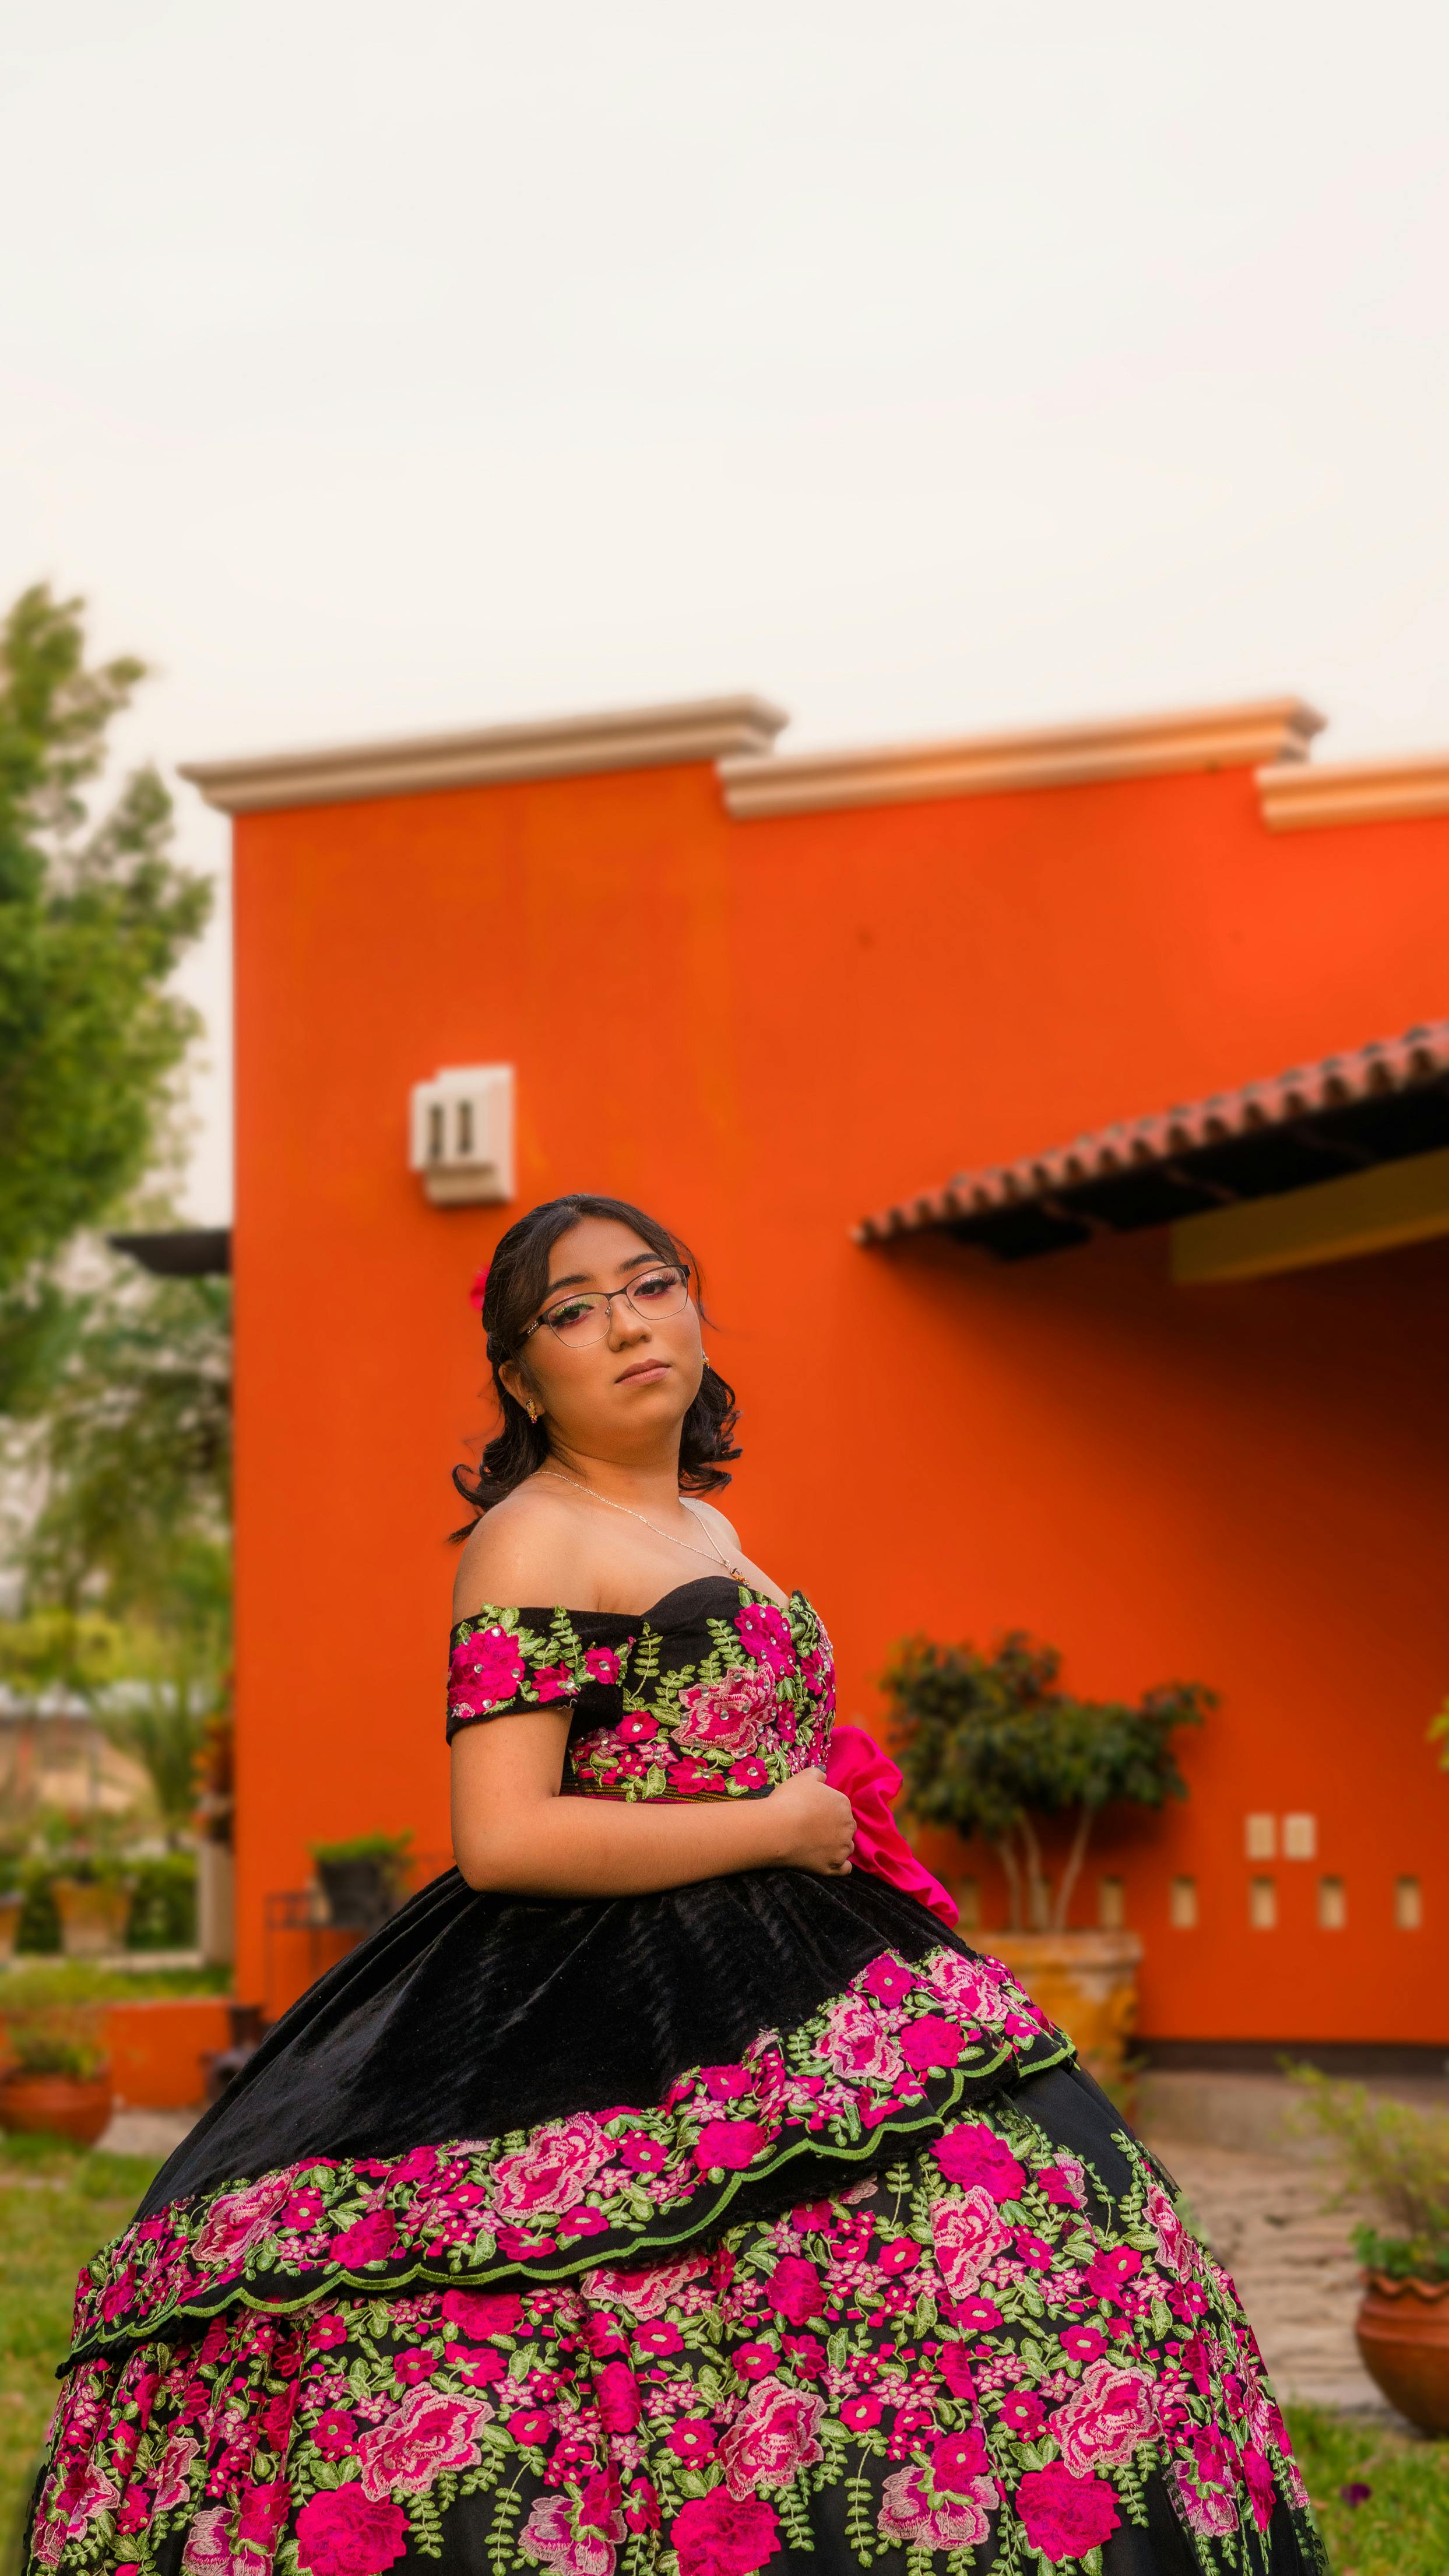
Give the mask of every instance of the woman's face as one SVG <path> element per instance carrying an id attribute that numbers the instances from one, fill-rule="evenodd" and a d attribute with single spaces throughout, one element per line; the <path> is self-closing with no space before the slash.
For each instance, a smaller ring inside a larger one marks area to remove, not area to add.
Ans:
<path id="1" fill-rule="evenodd" d="M 557 1444 L 606 1458 L 647 1453 L 678 1428 L 698 1392 L 704 1365 L 698 1312 L 692 1296 L 672 1315 L 638 1311 L 623 1294 L 615 1296 L 598 1338 L 579 1344 L 563 1340 L 545 1324 L 528 1336 L 518 1359 L 504 1364 L 499 1373 L 510 1394 L 540 1409 Z M 612 1291 L 670 1265 L 631 1229 L 617 1220 L 591 1217 L 582 1219 L 556 1242 L 550 1254 L 548 1287 L 535 1312 L 546 1313 L 589 1291 Z"/>

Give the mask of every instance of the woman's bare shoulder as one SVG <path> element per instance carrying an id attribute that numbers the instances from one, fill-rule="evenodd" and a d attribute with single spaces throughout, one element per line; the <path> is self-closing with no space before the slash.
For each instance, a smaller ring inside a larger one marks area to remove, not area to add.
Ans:
<path id="1" fill-rule="evenodd" d="M 727 1516 L 715 1506 L 695 1496 L 691 1501 L 691 1508 L 704 1522 L 713 1539 L 750 1578 L 758 1578 L 760 1587 L 770 1594 L 783 1606 L 788 1602 L 788 1593 L 761 1567 L 746 1552 L 734 1526 Z"/>
<path id="2" fill-rule="evenodd" d="M 706 1523 L 716 1537 L 725 1539 L 738 1552 L 741 1548 L 741 1543 L 734 1525 L 718 1507 L 697 1496 L 690 1498 L 690 1506 Z"/>
<path id="3" fill-rule="evenodd" d="M 453 1590 L 453 1619 L 471 1618 L 485 1605 L 516 1608 L 549 1606 L 570 1601 L 570 1582 L 577 1590 L 579 1548 L 578 1523 L 567 1501 L 532 1479 L 486 1513 L 475 1526 L 462 1548 Z"/>

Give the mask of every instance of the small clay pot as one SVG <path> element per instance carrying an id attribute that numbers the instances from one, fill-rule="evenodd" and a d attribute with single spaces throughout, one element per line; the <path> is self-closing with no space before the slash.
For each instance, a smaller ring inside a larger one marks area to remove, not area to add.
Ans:
<path id="1" fill-rule="evenodd" d="M 1399 2412 L 1429 2435 L 1449 2435 L 1449 2278 L 1426 2282 L 1414 2278 L 1398 2279 L 1374 2270 L 1364 2274 L 1365 2295 L 1356 2320 L 1356 2335 L 1363 2362 L 1377 2385 Z"/>
<path id="2" fill-rule="evenodd" d="M 53 2134 L 86 2146 L 94 2145 L 111 2121 L 114 2098 L 109 2070 L 90 2080 L 54 2074 L 28 2074 L 17 2070 L 0 2080 L 0 2128 L 13 2132 Z"/>

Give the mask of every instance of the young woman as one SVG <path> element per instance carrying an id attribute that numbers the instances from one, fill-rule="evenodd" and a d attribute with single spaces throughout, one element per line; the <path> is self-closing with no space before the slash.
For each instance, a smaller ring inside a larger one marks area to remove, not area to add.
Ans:
<path id="1" fill-rule="evenodd" d="M 301 1999 L 163 2169 L 133 2225 L 82 2275 L 73 2346 L 30 2536 L 35 2567 L 182 2576 L 379 2576 L 390 2567 L 565 2576 L 724 2576 L 879 2565 L 907 2576 L 1068 2568 L 1116 2576 L 1283 2576 L 1324 2566 L 1281 2421 L 1231 2284 L 1179 2217 L 1170 2183 L 1025 1995 L 949 1929 L 955 1909 L 899 1842 L 868 1739 L 833 1730 L 831 1648 L 812 1606 L 754 1562 L 712 1502 L 735 1451 L 733 1396 L 706 1360 L 689 1257 L 655 1219 L 611 1199 L 572 1197 L 534 1209 L 502 1238 L 482 1304 L 503 1428 L 486 1452 L 457 1583 L 449 1702 L 456 1864 Z"/>

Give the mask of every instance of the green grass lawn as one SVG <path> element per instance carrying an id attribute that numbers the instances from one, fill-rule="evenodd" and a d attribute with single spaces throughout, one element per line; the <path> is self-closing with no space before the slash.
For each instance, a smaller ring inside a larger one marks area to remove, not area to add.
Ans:
<path id="1" fill-rule="evenodd" d="M 0 2138 L 0 2553 L 7 2568 L 14 2563 L 9 2541 L 27 2494 L 57 2391 L 54 2369 L 68 2341 L 76 2273 L 94 2249 L 125 2225 L 156 2167 L 153 2161 L 74 2151 L 52 2141 Z"/>
<path id="2" fill-rule="evenodd" d="M 49 2141 L 3 2138 L 0 2142 L 0 2565 L 14 2564 L 8 2544 L 25 2500 L 56 2393 L 53 2367 L 66 2345 L 76 2272 L 91 2252 L 125 2224 L 155 2170 L 147 2161 L 77 2151 Z M 1421 2442 L 1321 2410 L 1290 2409 L 1294 2441 L 1328 2546 L 1334 2576 L 1449 2576 L 1449 2443 Z M 1368 2487 L 1370 2494 L 1356 2506 L 1342 2500 L 1341 2489 Z"/>
<path id="3" fill-rule="evenodd" d="M 1334 2576 L 1449 2576 L 1449 2441 L 1430 2442 L 1384 2430 L 1362 2420 L 1303 2407 L 1287 2409 L 1293 2441 L 1326 2543 Z M 1343 2500 L 1343 2489 L 1368 2488 L 1370 2493 L 1357 2503 Z"/>

